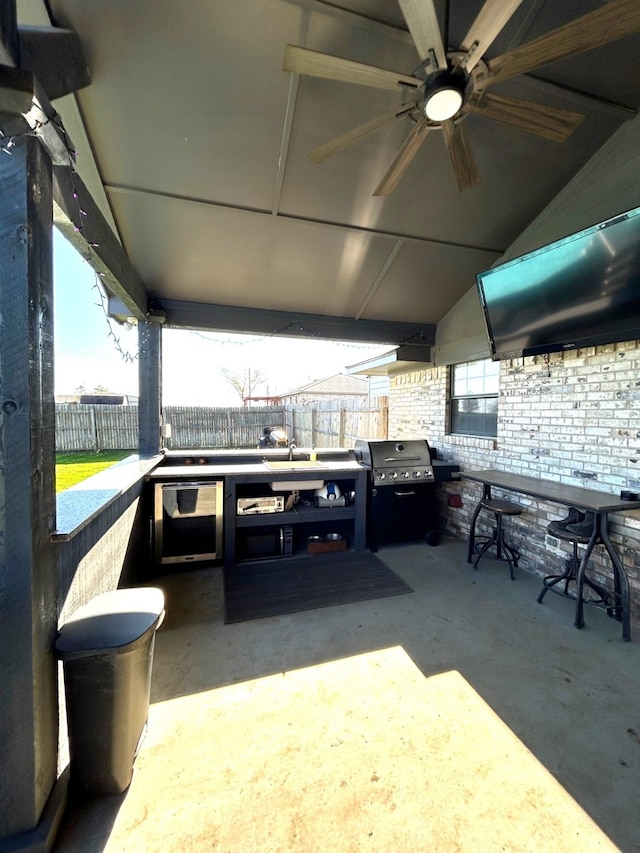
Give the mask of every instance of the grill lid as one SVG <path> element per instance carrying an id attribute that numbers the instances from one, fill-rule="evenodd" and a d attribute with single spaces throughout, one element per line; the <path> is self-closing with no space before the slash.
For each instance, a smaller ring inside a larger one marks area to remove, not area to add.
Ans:
<path id="1" fill-rule="evenodd" d="M 375 486 L 391 485 L 401 482 L 434 482 L 434 476 L 429 445 L 426 439 L 393 440 L 381 439 L 357 439 L 354 447 L 355 459 L 372 468 L 371 483 Z"/>
<path id="2" fill-rule="evenodd" d="M 357 439 L 355 443 L 355 455 L 357 460 L 376 468 L 395 467 L 408 467 L 412 465 L 423 466 L 431 466 L 431 454 L 427 439 L 390 440 L 386 439 Z"/>

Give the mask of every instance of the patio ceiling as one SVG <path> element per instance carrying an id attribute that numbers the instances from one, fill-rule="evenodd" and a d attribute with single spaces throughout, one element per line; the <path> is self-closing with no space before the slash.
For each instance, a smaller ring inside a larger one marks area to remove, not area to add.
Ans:
<path id="1" fill-rule="evenodd" d="M 564 144 L 554 142 L 472 113 L 464 119 L 481 178 L 479 186 L 459 194 L 440 130 L 430 133 L 393 194 L 385 198 L 372 195 L 412 125 L 409 118 L 373 134 L 317 165 L 306 157 L 310 150 L 402 104 L 403 93 L 296 75 L 281 70 L 287 43 L 412 75 L 420 61 L 395 0 L 341 0 L 330 4 L 313 0 L 231 0 L 188 3 L 111 0 L 18 0 L 19 23 L 50 23 L 78 34 L 92 83 L 55 103 L 78 150 L 77 171 L 114 228 L 146 293 L 147 305 L 165 314 L 168 325 L 417 344 L 432 344 L 435 326 L 474 283 L 474 273 L 490 266 L 568 181 L 640 105 L 640 35 L 631 36 L 496 86 L 493 91 L 584 114 L 585 119 Z M 492 57 L 604 5 L 600 0 L 525 0 L 486 54 Z M 441 29 L 448 17 L 450 45 L 459 45 L 482 4 L 481 0 L 435 0 Z"/>

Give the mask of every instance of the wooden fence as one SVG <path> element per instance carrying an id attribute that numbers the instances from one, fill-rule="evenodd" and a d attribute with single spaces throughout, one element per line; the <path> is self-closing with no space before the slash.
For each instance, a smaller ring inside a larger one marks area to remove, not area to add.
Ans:
<path id="1" fill-rule="evenodd" d="M 283 407 L 250 408 L 178 407 L 168 406 L 163 409 L 164 423 L 171 425 L 171 438 L 165 440 L 166 447 L 174 449 L 211 448 L 249 448 L 256 447 L 265 427 L 271 426 L 284 430 L 289 438 L 299 446 L 334 447 L 351 447 L 357 437 L 387 438 L 388 397 L 378 397 L 364 401 L 334 401 Z M 136 450 L 138 445 L 138 406 L 56 404 L 56 450 L 60 452 L 115 450 Z"/>
<path id="2" fill-rule="evenodd" d="M 138 449 L 138 405 L 117 406 L 101 405 L 56 404 L 56 451 L 82 451 L 119 450 Z"/>
<path id="3" fill-rule="evenodd" d="M 285 408 L 285 430 L 288 436 L 293 437 L 297 446 L 336 447 L 352 447 L 356 438 L 387 438 L 388 416 L 388 396 L 370 399 L 366 406 L 359 402 L 323 403 Z"/>

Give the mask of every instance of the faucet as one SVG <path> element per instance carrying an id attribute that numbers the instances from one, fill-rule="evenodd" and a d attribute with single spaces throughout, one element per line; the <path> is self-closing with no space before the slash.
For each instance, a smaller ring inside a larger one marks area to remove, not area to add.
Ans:
<path id="1" fill-rule="evenodd" d="M 291 461 L 293 460 L 293 452 L 296 448 L 297 450 L 297 445 L 292 441 L 289 445 L 289 453 L 288 460 Z"/>

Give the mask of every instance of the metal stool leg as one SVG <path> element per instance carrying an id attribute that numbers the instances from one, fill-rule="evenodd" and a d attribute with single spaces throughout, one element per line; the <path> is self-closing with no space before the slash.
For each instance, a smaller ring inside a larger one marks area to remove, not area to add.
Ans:
<path id="1" fill-rule="evenodd" d="M 546 592 L 558 584 L 564 582 L 564 595 L 568 597 L 569 584 L 572 580 L 576 580 L 580 562 L 577 550 L 577 542 L 573 541 L 572 545 L 573 555 L 565 561 L 565 569 L 563 573 L 559 575 L 552 575 L 546 576 L 543 580 L 543 587 L 537 599 L 537 603 L 542 603 Z"/>
<path id="2" fill-rule="evenodd" d="M 505 540 L 503 524 L 503 517 L 502 513 L 494 512 L 495 523 L 491 535 L 488 539 L 480 548 L 477 556 L 473 565 L 474 570 L 476 570 L 480 560 L 489 550 L 494 544 L 496 547 L 496 559 L 502 560 L 507 562 L 509 566 L 511 580 L 515 580 L 515 574 L 514 567 L 518 567 L 518 562 L 520 555 L 519 551 Z"/>
<path id="3" fill-rule="evenodd" d="M 473 565 L 473 569 L 477 571 L 478 564 L 480 560 L 491 547 L 493 545 L 497 542 L 497 529 L 495 526 L 491 535 L 485 543 L 481 547 L 475 561 Z"/>

